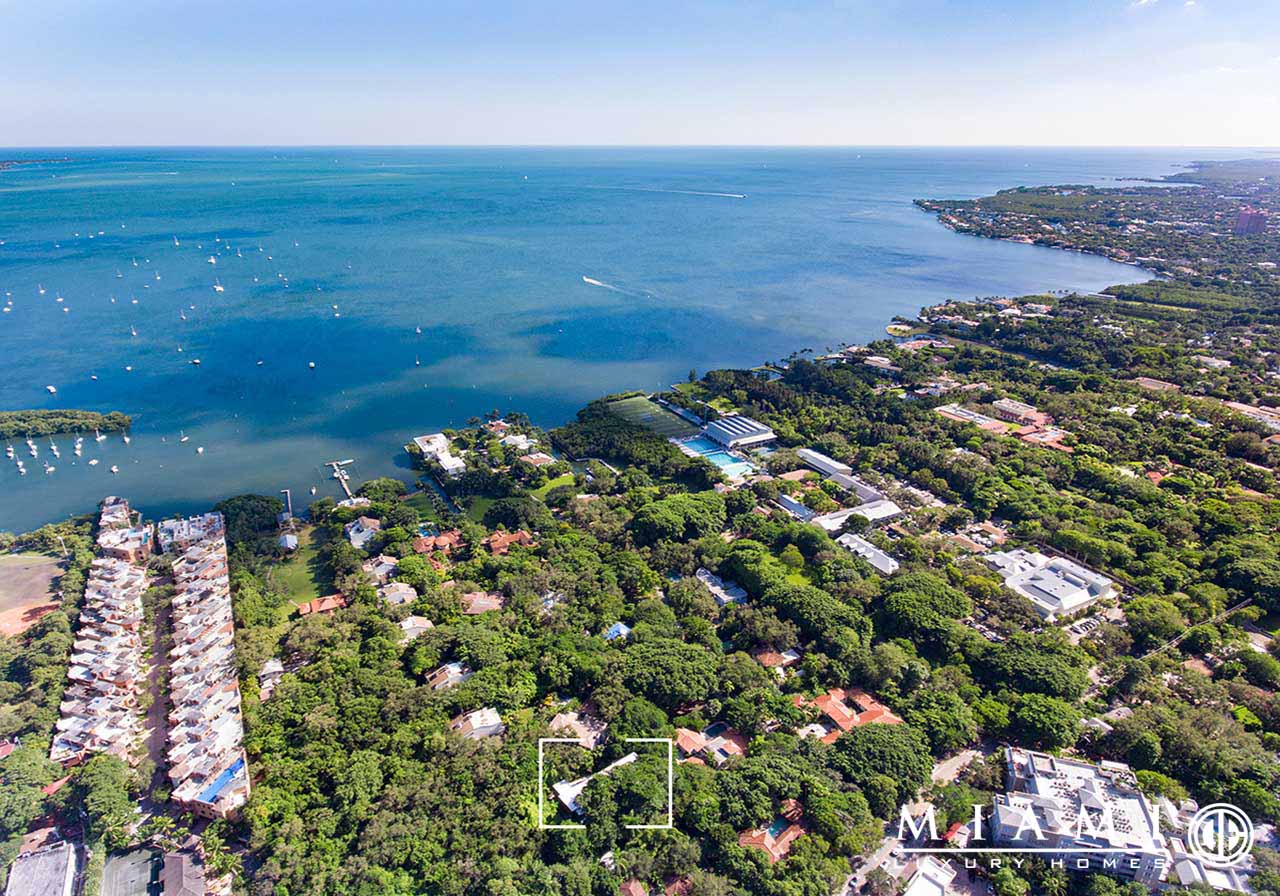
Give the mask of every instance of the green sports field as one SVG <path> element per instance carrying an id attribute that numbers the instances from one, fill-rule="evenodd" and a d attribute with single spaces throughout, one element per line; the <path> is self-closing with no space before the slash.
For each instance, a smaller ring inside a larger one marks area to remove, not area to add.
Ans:
<path id="1" fill-rule="evenodd" d="M 608 406 L 611 412 L 630 422 L 644 427 L 666 438 L 684 438 L 695 434 L 699 431 L 694 425 L 645 397 L 637 396 L 610 402 Z"/>

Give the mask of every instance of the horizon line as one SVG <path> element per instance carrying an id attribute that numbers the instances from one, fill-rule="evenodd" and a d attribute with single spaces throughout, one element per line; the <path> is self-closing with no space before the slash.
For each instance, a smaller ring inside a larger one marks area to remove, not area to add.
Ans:
<path id="1" fill-rule="evenodd" d="M 831 149 L 1048 149 L 1071 150 L 1106 149 L 1155 150 L 1223 150 L 1280 153 L 1280 145 L 1186 144 L 1159 143 L 1151 144 L 1067 144 L 1045 143 L 1010 144 L 992 143 L 861 143 L 628 143 L 404 143 L 214 143 L 143 143 L 27 144 L 0 146 L 0 151 L 125 149 Z"/>

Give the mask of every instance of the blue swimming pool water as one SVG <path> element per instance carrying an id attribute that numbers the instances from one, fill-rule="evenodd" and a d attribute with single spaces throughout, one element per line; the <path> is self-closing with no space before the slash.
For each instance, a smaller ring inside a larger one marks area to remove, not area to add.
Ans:
<path id="1" fill-rule="evenodd" d="M 754 471 L 754 466 L 724 451 L 716 451 L 701 455 L 716 465 L 727 475 L 731 477 L 737 477 L 746 475 Z"/>
<path id="2" fill-rule="evenodd" d="M 727 723 L 721 722 L 716 722 L 704 730 L 704 736 L 711 738 L 718 736 L 728 729 Z"/>
<path id="3" fill-rule="evenodd" d="M 720 451 L 721 447 L 716 443 L 708 439 L 701 437 L 697 437 L 685 440 L 681 443 L 689 449 L 699 454 L 706 454 L 711 452 Z"/>
<path id="4" fill-rule="evenodd" d="M 779 816 L 770 825 L 767 830 L 768 834 L 772 837 L 776 838 L 782 834 L 790 824 L 786 818 Z"/>

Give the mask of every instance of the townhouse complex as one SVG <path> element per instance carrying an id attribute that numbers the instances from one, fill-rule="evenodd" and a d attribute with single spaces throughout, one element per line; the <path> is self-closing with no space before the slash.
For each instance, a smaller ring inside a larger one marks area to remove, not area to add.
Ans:
<path id="1" fill-rule="evenodd" d="M 129 761 L 143 729 L 136 692 L 145 679 L 141 630 L 143 619 L 142 596 L 147 587 L 146 559 L 151 551 L 150 527 L 135 527 L 127 500 L 108 496 L 102 503 L 97 545 L 101 556 L 92 561 L 68 672 L 68 684 L 61 703 L 59 718 L 50 751 L 50 760 L 67 765 L 77 764 L 93 753 L 108 753 Z"/>
<path id="2" fill-rule="evenodd" d="M 234 652 L 234 634 L 223 517 L 212 513 L 183 520 L 168 520 L 160 525 L 160 545 L 172 555 L 176 592 L 173 599 L 174 644 L 170 654 L 169 774 L 174 802 L 200 816 L 212 818 L 233 818 L 249 797 L 250 783 L 243 744 L 243 723 Z"/>

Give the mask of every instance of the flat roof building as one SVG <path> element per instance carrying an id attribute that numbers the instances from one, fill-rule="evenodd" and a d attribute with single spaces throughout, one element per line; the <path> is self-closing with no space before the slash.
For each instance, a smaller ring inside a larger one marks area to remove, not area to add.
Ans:
<path id="1" fill-rule="evenodd" d="M 796 450 L 797 456 L 807 465 L 826 475 L 839 474 L 848 475 L 852 474 L 852 467 L 810 448 L 800 448 Z"/>
<path id="2" fill-rule="evenodd" d="M 836 538 L 836 543 L 857 556 L 865 560 L 878 572 L 885 575 L 891 575 L 899 569 L 899 563 L 883 551 L 867 540 L 855 534 L 849 533 Z"/>
<path id="3" fill-rule="evenodd" d="M 753 447 L 776 441 L 776 435 L 770 427 L 742 415 L 729 415 L 718 419 L 707 425 L 704 431 L 706 437 L 728 448 L 738 448 Z"/>
<path id="4" fill-rule="evenodd" d="M 1042 617 L 1049 621 L 1072 614 L 1116 593 L 1113 581 L 1065 558 L 1047 556 L 1038 552 L 1017 549 L 1012 551 L 992 553 L 984 558 L 989 566 L 1000 574 L 1006 586 L 1030 600 Z"/>
<path id="5" fill-rule="evenodd" d="M 1149 884 L 1157 883 L 1168 869 L 1167 847 L 1154 806 L 1139 789 L 1130 767 L 1121 763 L 1104 761 L 1096 765 L 1015 747 L 1006 747 L 1006 793 L 995 796 L 991 825 L 993 839 L 1003 846 L 1034 846 L 1041 850 L 1061 848 L 1060 859 L 1093 861 L 1115 874 Z"/>
<path id="6" fill-rule="evenodd" d="M 79 866 L 79 859 L 76 847 L 71 843 L 64 842 L 20 855 L 10 865 L 4 896 L 72 896 Z"/>

